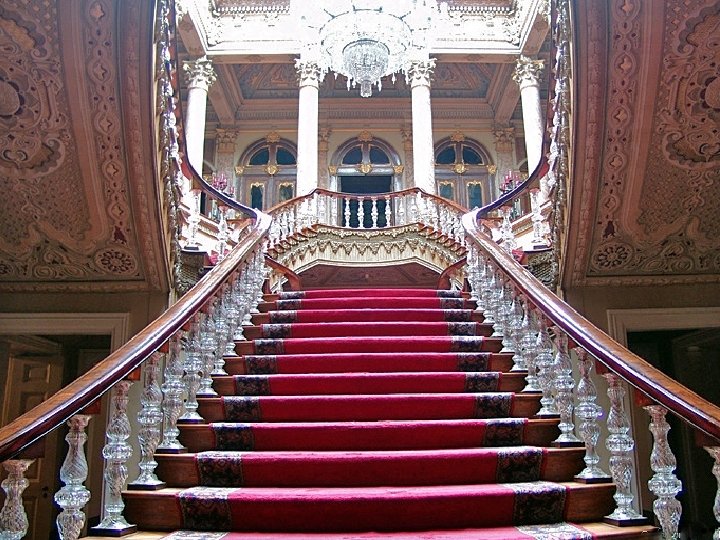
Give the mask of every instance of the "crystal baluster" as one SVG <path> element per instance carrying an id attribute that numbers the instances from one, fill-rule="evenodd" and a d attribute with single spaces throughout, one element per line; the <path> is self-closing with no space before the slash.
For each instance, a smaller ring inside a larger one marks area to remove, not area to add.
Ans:
<path id="1" fill-rule="evenodd" d="M 526 371 L 527 367 L 525 358 L 525 354 L 522 347 L 522 339 L 524 330 L 523 325 L 523 315 L 524 317 L 522 296 L 518 294 L 513 298 L 511 307 L 508 318 L 509 331 L 511 339 L 510 349 L 514 351 L 513 360 L 513 366 L 510 371 Z"/>
<path id="2" fill-rule="evenodd" d="M 502 216 L 501 233 L 501 245 L 507 252 L 511 252 L 517 248 L 517 243 L 512 228 L 511 216 L 512 208 L 511 206 L 503 206 L 501 209 Z"/>
<path id="3" fill-rule="evenodd" d="M 197 412 L 198 407 L 197 394 L 202 377 L 203 360 L 200 348 L 198 330 L 199 324 L 197 320 L 193 320 L 190 324 L 190 328 L 184 346 L 185 357 L 184 366 L 185 373 L 183 380 L 185 384 L 186 390 L 185 412 L 178 420 L 178 422 L 185 423 L 202 423 L 203 419 Z"/>
<path id="4" fill-rule="evenodd" d="M 206 309 L 208 312 L 201 316 L 202 320 L 199 326 L 199 335 L 198 339 L 199 343 L 201 358 L 201 375 L 200 384 L 196 394 L 198 396 L 207 397 L 216 396 L 217 392 L 212 388 L 213 382 L 211 373 L 215 362 L 215 353 L 217 346 L 217 342 L 215 330 L 214 319 L 216 308 L 215 301 L 210 301 Z"/>
<path id="5" fill-rule="evenodd" d="M 509 283 L 505 283 L 501 286 L 500 293 L 497 321 L 500 329 L 500 333 L 502 337 L 502 344 L 503 346 L 500 352 L 505 353 L 509 353 L 513 352 L 512 347 L 512 337 L 510 334 L 511 329 L 510 320 L 512 305 L 512 291 Z"/>
<path id="6" fill-rule="evenodd" d="M 396 225 L 406 225 L 408 221 L 406 219 L 406 206 L 408 202 L 407 196 L 403 196 L 399 201 L 397 212 L 397 219 Z"/>
<path id="7" fill-rule="evenodd" d="M 128 394 L 132 381 L 124 380 L 115 384 L 112 395 L 110 417 L 106 433 L 107 442 L 102 451 L 105 461 L 104 478 L 106 487 L 104 502 L 104 517 L 98 526 L 92 529 L 95 534 L 119 536 L 135 531 L 137 527 L 128 523 L 122 514 L 124 507 L 122 493 L 128 474 L 126 463 L 132 455 L 132 446 L 126 442 L 130 435 L 130 424 L 127 414 Z"/>
<path id="8" fill-rule="evenodd" d="M 467 278 L 470 288 L 470 295 L 469 300 L 476 303 L 476 307 L 478 306 L 479 298 L 478 291 L 479 293 L 479 266 L 476 248 L 472 245 L 467 252 L 466 261 L 466 270 Z"/>
<path id="9" fill-rule="evenodd" d="M 608 384 L 607 392 L 610 402 L 610 410 L 608 415 L 607 424 L 609 435 L 606 440 L 606 446 L 611 455 L 610 460 L 610 472 L 616 487 L 614 498 L 616 502 L 616 509 L 605 519 L 614 524 L 621 524 L 644 523 L 645 519 L 632 506 L 634 497 L 631 490 L 631 486 L 633 475 L 633 456 L 634 442 L 629 433 L 630 429 L 629 421 L 625 412 L 624 399 L 626 391 L 620 378 L 612 373 L 603 374 Z"/>
<path id="10" fill-rule="evenodd" d="M 216 343 L 214 354 L 214 363 L 210 373 L 212 375 L 228 375 L 224 368 L 225 362 L 224 355 L 228 351 L 226 347 L 229 341 L 230 322 L 228 312 L 229 307 L 232 303 L 231 292 L 231 286 L 226 284 L 218 301 L 214 321 L 214 331 Z"/>
<path id="11" fill-rule="evenodd" d="M 523 326 L 523 332 L 521 340 L 521 344 L 527 369 L 526 384 L 522 392 L 541 392 L 538 379 L 537 372 L 536 359 L 538 350 L 537 345 L 538 333 L 536 323 L 536 317 L 529 303 L 526 303 L 524 307 Z"/>
<path id="12" fill-rule="evenodd" d="M 554 377 L 556 366 L 552 343 L 549 337 L 547 323 L 544 318 L 540 318 L 539 323 L 539 329 L 536 346 L 535 366 L 537 370 L 538 381 L 542 394 L 540 401 L 541 407 L 537 414 L 539 416 L 556 416 L 558 413 L 553 395 Z"/>
<path id="13" fill-rule="evenodd" d="M 385 222 L 385 227 L 391 227 L 392 209 L 392 200 L 390 195 L 385 195 L 385 206 L 384 210 Z"/>
<path id="14" fill-rule="evenodd" d="M 377 197 L 372 197 L 371 200 L 371 212 L 372 228 L 377 228 L 378 226 L 378 214 L 377 201 Z"/>
<path id="15" fill-rule="evenodd" d="M 714 499 L 713 512 L 716 522 L 720 524 L 720 446 L 705 446 L 704 448 L 714 460 L 712 470 L 712 472 L 715 477 L 718 488 Z M 715 540 L 720 540 L 720 526 L 714 531 L 712 539 Z"/>
<path id="16" fill-rule="evenodd" d="M 338 200 L 334 197 L 328 194 L 328 203 L 330 206 L 330 224 L 336 226 L 334 225 L 338 225 Z"/>
<path id="17" fill-rule="evenodd" d="M 484 292 L 484 283 L 487 278 L 488 266 L 484 258 L 476 250 L 474 259 L 476 262 L 475 266 L 476 280 L 476 309 L 479 311 L 484 312 L 486 308 L 486 302 L 487 298 Z"/>
<path id="18" fill-rule="evenodd" d="M 155 352 L 145 362 L 143 370 L 143 392 L 141 396 L 141 409 L 137 416 L 140 427 L 138 436 L 141 458 L 139 465 L 140 473 L 137 479 L 128 485 L 128 489 L 153 490 L 165 487 L 165 483 L 160 481 L 154 472 L 158 464 L 154 459 L 154 454 L 160 442 L 162 434 L 162 427 L 163 415 L 161 406 L 163 395 L 159 383 L 161 353 Z"/>
<path id="19" fill-rule="evenodd" d="M 586 466 L 574 479 L 587 483 L 608 482 L 611 476 L 599 466 L 600 459 L 597 453 L 597 444 L 600 434 L 600 427 L 597 420 L 603 416 L 602 407 L 596 403 L 597 395 L 597 390 L 592 378 L 594 362 L 594 357 L 581 347 L 573 349 L 578 357 L 578 365 L 580 377 L 577 388 L 577 394 L 578 404 L 575 410 L 576 415 L 581 419 L 579 426 L 579 434 L 585 445 L 585 454 L 584 461 Z"/>
<path id="20" fill-rule="evenodd" d="M 10 540 L 19 540 L 27 534 L 29 524 L 22 500 L 22 493 L 29 486 L 29 482 L 25 477 L 25 473 L 34 460 L 17 459 L 3 462 L 3 468 L 8 472 L 8 476 L 0 485 L 6 494 L 4 504 L 0 512 L 0 538 Z"/>
<path id="21" fill-rule="evenodd" d="M 270 275 L 271 269 L 264 264 L 264 254 L 258 250 L 255 261 L 256 273 L 255 298 L 254 304 L 253 314 L 257 314 L 261 312 L 258 309 L 259 304 L 264 301 L 263 285 Z"/>
<path id="22" fill-rule="evenodd" d="M 85 522 L 85 514 L 82 510 L 90 499 L 91 493 L 83 484 L 88 476 L 88 468 L 84 448 L 87 437 L 85 430 L 91 417 L 87 415 L 74 415 L 66 422 L 70 429 L 65 439 L 68 444 L 68 452 L 59 473 L 60 479 L 65 485 L 54 495 L 55 502 L 62 510 L 56 519 L 58 534 L 61 540 L 76 540 L 80 535 Z"/>
<path id="23" fill-rule="evenodd" d="M 245 325 L 246 315 L 249 319 L 249 324 L 252 325 L 252 319 L 249 313 L 245 299 L 244 289 L 245 285 L 245 272 L 241 272 L 237 277 L 232 288 L 233 303 L 235 304 L 237 311 L 237 318 L 234 327 L 232 350 L 229 347 L 226 356 L 236 356 L 234 345 L 234 341 L 246 341 L 243 330 L 243 325 Z"/>
<path id="24" fill-rule="evenodd" d="M 649 488 L 657 498 L 653 504 L 653 509 L 662 530 L 663 540 L 676 540 L 680 538 L 678 531 L 682 510 L 681 502 L 676 499 L 682 488 L 682 484 L 673 471 L 677 466 L 677 462 L 668 442 L 667 437 L 670 427 L 666 419 L 667 410 L 659 405 L 650 405 L 644 407 L 652 419 L 649 428 L 653 436 L 653 446 L 650 461 L 654 474 L 648 483 Z"/>
<path id="25" fill-rule="evenodd" d="M 575 425 L 573 420 L 575 380 L 573 376 L 573 370 L 572 361 L 568 349 L 568 336 L 557 327 L 555 340 L 556 352 L 554 361 L 556 372 L 554 383 L 556 404 L 560 417 L 559 427 L 560 434 L 553 444 L 560 446 L 578 446 L 583 443 L 574 434 Z"/>
<path id="26" fill-rule="evenodd" d="M 163 438 L 155 451 L 166 453 L 180 453 L 187 450 L 178 440 L 179 430 L 177 426 L 177 422 L 182 413 L 183 405 L 183 396 L 185 389 L 182 379 L 184 371 L 183 362 L 180 355 L 180 337 L 177 335 L 169 341 L 169 352 L 166 358 L 164 373 L 164 380 L 161 388 L 163 393 Z"/>
<path id="27" fill-rule="evenodd" d="M 483 313 L 485 318 L 485 322 L 495 326 L 495 314 L 497 303 L 497 297 L 495 293 L 497 288 L 495 270 L 491 267 L 489 267 L 483 285 L 483 301 L 485 308 Z"/>
<path id="28" fill-rule="evenodd" d="M 240 311 L 235 293 L 235 289 L 238 279 L 228 285 L 225 291 L 224 303 L 225 309 L 227 328 L 225 343 L 225 348 L 221 356 L 225 357 L 235 357 L 235 348 L 234 337 L 240 322 Z M 223 364 L 223 372 L 224 370 L 224 362 Z"/>
<path id="29" fill-rule="evenodd" d="M 252 308 L 251 304 L 254 297 L 252 289 L 251 270 L 251 266 L 249 266 L 243 271 L 241 281 L 242 295 L 242 299 L 241 303 L 243 312 L 243 316 L 241 324 L 243 326 L 252 326 Z"/>

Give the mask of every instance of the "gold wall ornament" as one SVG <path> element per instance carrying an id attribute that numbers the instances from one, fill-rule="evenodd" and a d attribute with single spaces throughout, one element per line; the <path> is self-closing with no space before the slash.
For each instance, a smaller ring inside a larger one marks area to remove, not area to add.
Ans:
<path id="1" fill-rule="evenodd" d="M 467 165 L 463 163 L 456 163 L 453 167 L 453 171 L 457 174 L 464 174 L 467 170 Z"/>
<path id="2" fill-rule="evenodd" d="M 373 169 L 373 168 L 372 164 L 368 163 L 362 163 L 358 165 L 357 164 L 356 169 L 364 174 L 366 174 L 370 173 Z"/>
<path id="3" fill-rule="evenodd" d="M 236 175 L 240 176 L 241 175 L 244 173 L 244 166 L 240 165 L 238 165 L 234 167 L 234 172 L 235 170 Z"/>
<path id="4" fill-rule="evenodd" d="M 465 137 L 463 133 L 458 130 L 449 138 L 453 142 L 461 142 L 465 140 Z"/>
<path id="5" fill-rule="evenodd" d="M 266 173 L 272 176 L 276 174 L 278 172 L 279 168 L 277 165 L 273 164 L 267 164 L 264 169 Z"/>
<path id="6" fill-rule="evenodd" d="M 373 139 L 373 135 L 367 130 L 362 130 L 358 135 L 358 140 L 362 142 L 371 142 Z"/>
<path id="7" fill-rule="evenodd" d="M 404 165 L 400 164 L 401 165 L 394 165 L 393 168 L 394 173 L 398 175 L 402 174 L 404 171 Z"/>
<path id="8" fill-rule="evenodd" d="M 328 169 L 329 174 L 333 175 L 333 176 L 337 174 L 338 170 L 338 167 L 334 165 L 330 165 L 329 164 Z"/>
<path id="9" fill-rule="evenodd" d="M 271 131 L 266 137 L 266 142 L 269 143 L 276 143 L 280 141 L 280 135 L 275 131 Z"/>
<path id="10" fill-rule="evenodd" d="M 496 174 L 497 170 L 497 166 L 495 165 L 487 165 L 487 169 L 488 173 L 493 175 Z"/>

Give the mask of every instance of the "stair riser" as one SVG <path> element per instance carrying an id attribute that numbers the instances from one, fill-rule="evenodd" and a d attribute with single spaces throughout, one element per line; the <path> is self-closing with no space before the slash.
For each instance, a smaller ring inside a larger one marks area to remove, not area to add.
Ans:
<path id="1" fill-rule="evenodd" d="M 272 395 L 279 396 L 302 395 L 357 395 L 361 394 L 374 395 L 392 393 L 446 393 L 471 391 L 477 384 L 467 380 L 466 374 L 429 373 L 414 377 L 403 374 L 396 376 L 381 377 L 344 375 L 311 377 L 274 375 L 266 376 L 248 376 L 237 381 L 231 377 L 215 377 L 213 388 L 221 395 Z M 523 374 L 502 374 L 495 386 L 489 386 L 493 379 L 488 379 L 487 391 L 518 392 L 524 388 L 526 382 Z"/>
<path id="2" fill-rule="evenodd" d="M 296 374 L 315 373 L 340 373 L 350 371 L 372 373 L 407 372 L 437 372 L 446 371 L 455 372 L 459 371 L 462 363 L 456 354 L 451 353 L 447 354 L 427 355 L 421 353 L 397 354 L 390 356 L 361 354 L 349 356 L 325 355 L 277 356 L 272 363 L 273 371 L 262 370 L 262 373 Z M 509 371 L 512 366 L 512 355 L 504 353 L 492 353 L 487 362 L 487 371 Z M 256 373 L 250 370 L 242 357 L 226 359 L 225 369 L 230 374 Z M 235 350 L 245 350 L 244 354 L 251 354 L 247 345 L 237 344 Z"/>
<path id="3" fill-rule="evenodd" d="M 263 495 L 249 488 L 237 496 L 241 498 L 232 503 L 228 515 L 226 502 L 215 505 L 204 504 L 205 509 L 214 507 L 212 515 L 222 514 L 222 519 L 196 518 L 187 523 L 174 497 L 154 493 L 125 492 L 125 515 L 129 522 L 136 523 L 141 529 L 174 530 L 194 525 L 209 527 L 211 531 L 220 522 L 225 524 L 221 530 L 225 530 L 227 522 L 232 521 L 231 530 L 267 531 L 279 530 L 300 532 L 307 531 L 410 530 L 499 526 L 509 525 L 514 520 L 513 500 L 506 496 L 477 494 L 471 490 L 449 496 L 402 495 L 407 488 L 390 488 L 388 497 L 366 497 L 359 495 L 326 499 L 314 491 L 310 497 L 296 497 L 289 492 L 279 496 L 274 490 L 267 490 Z M 614 485 L 596 485 L 589 489 L 585 486 L 576 486 L 566 493 L 566 521 L 579 522 L 599 520 L 613 509 Z M 217 507 L 224 508 L 219 513 Z"/>
<path id="4" fill-rule="evenodd" d="M 353 453 L 339 456 L 313 455 L 307 457 L 261 453 L 243 453 L 238 461 L 228 464 L 217 477 L 201 474 L 195 455 L 174 455 L 158 456 L 158 473 L 170 487 L 190 487 L 197 485 L 236 487 L 305 487 L 316 486 L 331 487 L 354 486 L 412 486 L 454 484 L 472 484 L 537 480 L 558 481 L 569 479 L 582 468 L 584 451 L 577 449 L 550 450 L 542 459 L 538 457 L 526 460 L 498 459 L 497 455 L 446 455 L 398 455 L 392 453 L 379 457 Z"/>
<path id="5" fill-rule="evenodd" d="M 235 414 L 230 417 L 229 404 L 215 398 L 199 398 L 199 414 L 208 422 L 252 422 L 256 421 L 273 422 L 331 422 L 354 421 L 488 418 L 498 417 L 497 411 L 505 411 L 508 407 L 493 400 L 487 405 L 483 396 L 477 397 L 473 395 L 432 394 L 425 396 L 305 396 L 246 398 L 240 408 L 234 407 Z M 532 417 L 539 409 L 539 395 L 515 395 L 507 415 L 501 413 L 499 417 Z"/>
<path id="6" fill-rule="evenodd" d="M 283 424 L 267 425 L 253 425 L 242 447 L 233 445 L 232 450 L 251 449 L 258 451 L 285 450 L 319 451 L 332 450 L 410 450 L 441 449 L 519 444 L 546 446 L 560 434 L 556 422 L 547 420 L 531 420 L 518 436 L 510 438 L 491 436 L 481 422 L 470 425 L 454 423 L 440 425 L 428 423 L 401 425 L 397 423 L 344 424 L 331 424 L 329 429 L 323 424 L 302 425 Z M 216 437 L 211 427 L 203 425 L 182 425 L 180 439 L 190 452 L 210 451 L 216 448 Z M 490 433 L 499 433 L 494 429 L 490 429 Z M 507 431 L 501 428 L 500 433 Z"/>
<path id="7" fill-rule="evenodd" d="M 357 322 L 355 323 L 324 323 L 276 324 L 269 324 L 244 328 L 243 333 L 247 340 L 278 337 L 289 338 L 380 336 L 407 336 L 410 332 L 415 336 L 439 336 L 458 335 L 491 336 L 494 328 L 489 324 L 471 323 L 448 324 L 444 322 L 434 323 L 387 323 Z"/>

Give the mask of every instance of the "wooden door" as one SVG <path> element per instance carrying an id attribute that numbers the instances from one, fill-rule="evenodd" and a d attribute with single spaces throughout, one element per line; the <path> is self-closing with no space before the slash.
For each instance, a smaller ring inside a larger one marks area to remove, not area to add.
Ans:
<path id="1" fill-rule="evenodd" d="M 19 355 L 14 357 L 11 353 L 10 357 L 5 387 L 2 420 L 3 425 L 42 402 L 59 390 L 61 386 L 64 363 L 63 357 L 59 355 L 44 356 L 40 355 L 34 356 Z M 53 496 L 58 482 L 59 466 L 57 458 L 58 431 L 54 430 L 46 437 L 44 448 L 44 457 L 36 459 L 26 474 L 30 484 L 23 494 L 23 498 L 30 525 L 27 537 L 38 540 L 47 540 L 54 523 L 54 509 Z"/>

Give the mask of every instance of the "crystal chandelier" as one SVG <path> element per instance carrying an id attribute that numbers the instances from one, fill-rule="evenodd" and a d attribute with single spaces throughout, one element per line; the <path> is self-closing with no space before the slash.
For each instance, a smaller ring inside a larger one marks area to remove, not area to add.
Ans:
<path id="1" fill-rule="evenodd" d="M 303 33 L 301 37 L 303 58 L 318 61 L 322 78 L 329 70 L 347 77 L 349 89 L 359 84 L 361 97 L 371 97 L 373 84 L 381 91 L 381 77 L 392 75 L 406 70 L 412 60 L 426 58 L 428 47 L 427 39 L 433 16 L 438 12 L 436 0 L 294 0 L 294 10 L 302 22 Z"/>

